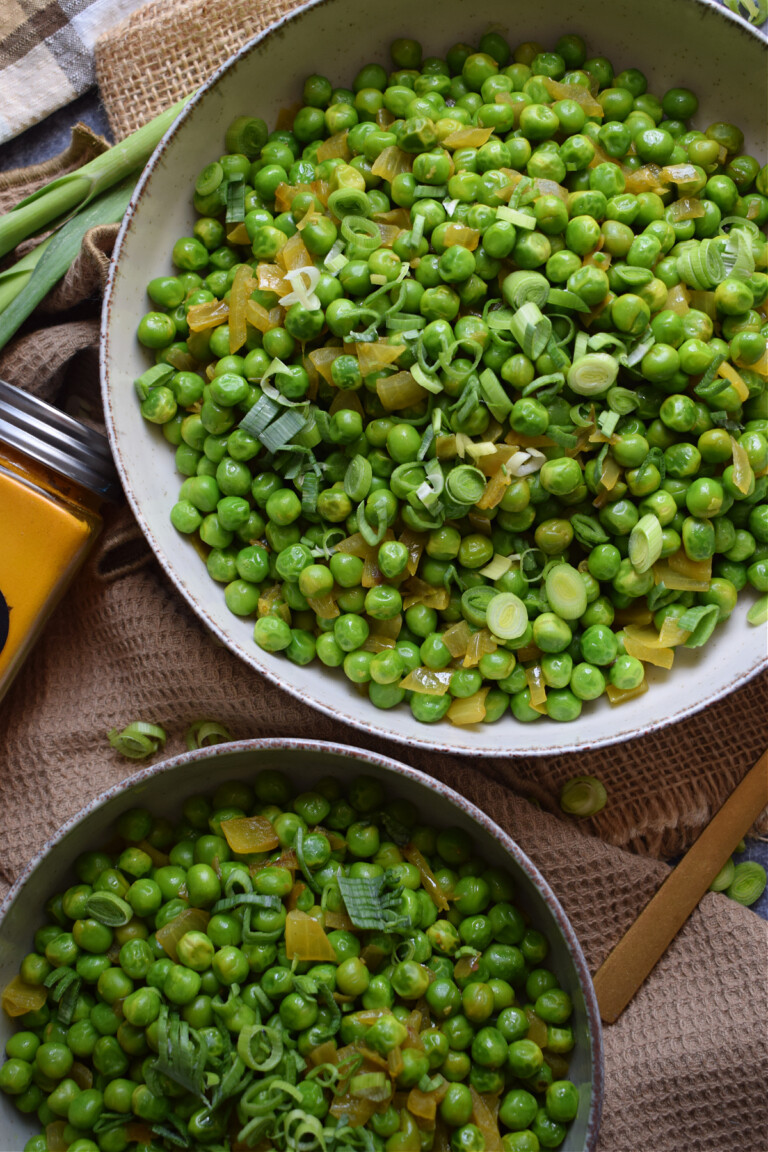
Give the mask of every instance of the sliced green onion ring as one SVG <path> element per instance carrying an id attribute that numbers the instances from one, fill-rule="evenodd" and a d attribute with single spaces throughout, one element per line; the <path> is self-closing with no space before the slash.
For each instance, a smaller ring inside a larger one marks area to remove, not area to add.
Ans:
<path id="1" fill-rule="evenodd" d="M 768 622 L 768 593 L 757 599 L 750 607 L 747 613 L 747 620 L 752 625 L 760 625 Z"/>
<path id="2" fill-rule="evenodd" d="M 132 919 L 134 914 L 131 905 L 114 893 L 105 891 L 91 893 L 86 902 L 86 910 L 88 917 L 110 927 L 117 927 L 125 925 Z"/>
<path id="3" fill-rule="evenodd" d="M 528 625 L 528 613 L 525 605 L 519 597 L 512 593 L 498 593 L 488 604 L 486 615 L 487 626 L 493 635 L 503 640 L 515 639 L 523 635 Z"/>
<path id="4" fill-rule="evenodd" d="M 536 226 L 536 221 L 535 217 L 526 213 L 517 210 L 517 209 L 502 205 L 497 208 L 496 212 L 497 218 L 527 230 L 534 230 Z"/>
<path id="5" fill-rule="evenodd" d="M 480 388 L 487 405 L 495 419 L 501 423 L 512 409 L 513 403 L 501 384 L 495 372 L 488 367 L 480 375 Z"/>
<path id="6" fill-rule="evenodd" d="M 366 194 L 359 189 L 348 187 L 342 187 L 331 192 L 328 198 L 328 207 L 335 216 L 340 220 L 348 216 L 354 216 L 358 217 L 370 215 L 370 203 Z"/>
<path id="7" fill-rule="evenodd" d="M 572 357 L 573 363 L 581 359 L 587 354 L 589 347 L 589 334 L 585 331 L 578 331 L 575 338 Z"/>
<path id="8" fill-rule="evenodd" d="M 579 395 L 590 396 L 601 396 L 615 383 L 618 372 L 618 362 L 610 354 L 599 352 L 588 354 L 575 361 L 568 372 L 567 379 L 568 384 L 572 391 Z"/>
<path id="9" fill-rule="evenodd" d="M 341 233 L 346 241 L 367 252 L 372 252 L 381 246 L 381 234 L 377 225 L 367 217 L 360 215 L 348 214 L 341 221 Z"/>
<path id="10" fill-rule="evenodd" d="M 743 905 L 749 907 L 758 901 L 765 890 L 767 879 L 766 870 L 763 865 L 756 861 L 745 861 L 735 865 L 733 880 L 727 890 L 727 894 L 730 898 Z"/>
<path id="11" fill-rule="evenodd" d="M 648 571 L 656 562 L 660 558 L 663 546 L 663 530 L 660 522 L 654 514 L 650 513 L 643 516 L 633 528 L 630 534 L 628 546 L 628 556 L 633 567 L 639 574 Z"/>
<path id="12" fill-rule="evenodd" d="M 565 289 L 551 288 L 549 293 L 548 304 L 552 307 L 558 307 L 585 313 L 590 311 L 589 306 L 575 293 Z"/>
<path id="13" fill-rule="evenodd" d="M 189 727 L 185 735 L 185 740 L 187 747 L 190 751 L 200 748 L 231 741 L 232 737 L 227 728 L 219 722 L 213 721 L 199 721 Z"/>
<path id="14" fill-rule="evenodd" d="M 588 338 L 588 350 L 595 352 L 602 351 L 607 348 L 615 348 L 622 352 L 626 352 L 626 341 L 623 339 L 611 333 L 603 332 L 598 332 Z"/>
<path id="15" fill-rule="evenodd" d="M 146 722 L 138 721 L 129 725 L 120 732 L 113 728 L 108 734 L 108 739 L 111 746 L 122 755 L 127 758 L 137 760 L 146 758 L 153 755 L 165 745 L 167 736 L 165 731 L 162 727 Z"/>
<path id="16" fill-rule="evenodd" d="M 560 809 L 567 814 L 585 818 L 593 816 L 602 811 L 607 802 L 607 792 L 602 782 L 595 777 L 587 776 L 578 776 L 570 779 L 563 785 L 560 795 Z"/>
<path id="17" fill-rule="evenodd" d="M 305 425 L 306 421 L 305 416 L 295 409 L 289 409 L 270 424 L 261 434 L 259 438 L 263 446 L 270 452 L 274 454 L 289 444 L 291 440 Z"/>
<path id="18" fill-rule="evenodd" d="M 268 129 L 264 120 L 243 115 L 232 121 L 227 130 L 225 138 L 226 149 L 229 154 L 242 153 L 252 160 L 257 158 L 268 136 Z"/>
<path id="19" fill-rule="evenodd" d="M 502 294 L 509 304 L 518 309 L 527 302 L 532 301 L 541 309 L 547 302 L 550 289 L 549 281 L 540 272 L 520 270 L 511 273 L 506 276 L 502 284 Z"/>
<path id="20" fill-rule="evenodd" d="M 440 394 L 443 390 L 443 384 L 434 376 L 428 373 L 417 363 L 411 366 L 410 371 L 412 376 L 421 387 L 434 394 Z"/>
<path id="21" fill-rule="evenodd" d="M 222 183 L 224 179 L 224 171 L 222 165 L 215 161 L 204 167 L 197 178 L 195 185 L 195 193 L 201 196 L 206 197 L 212 195 Z"/>
<path id="22" fill-rule="evenodd" d="M 261 1025 L 249 1025 L 242 1029 L 238 1037 L 237 1048 L 238 1055 L 252 1071 L 265 1072 L 275 1068 L 282 1058 L 284 1047 L 282 1033 L 276 1029 Z"/>
<path id="23" fill-rule="evenodd" d="M 561 390 L 565 383 L 565 375 L 561 372 L 553 372 L 536 378 L 528 384 L 522 389 L 522 395 L 527 396 L 544 388 L 551 389 L 551 394 L 555 394 Z"/>
<path id="24" fill-rule="evenodd" d="M 373 477 L 372 466 L 366 457 L 358 454 L 350 462 L 345 473 L 343 483 L 345 493 L 353 503 L 358 503 L 366 499 L 370 490 Z"/>
<path id="25" fill-rule="evenodd" d="M 227 200 L 225 220 L 227 225 L 241 223 L 245 218 L 245 190 L 244 179 L 241 175 L 230 180 L 227 185 Z"/>
<path id="26" fill-rule="evenodd" d="M 634 392 L 630 390 L 614 384 L 609 390 L 606 397 L 606 401 L 610 409 L 620 415 L 627 415 L 638 407 L 638 401 Z"/>
<path id="27" fill-rule="evenodd" d="M 451 470 L 446 481 L 446 488 L 450 496 L 459 504 L 475 505 L 482 496 L 486 487 L 485 475 L 478 469 L 470 465 L 459 465 Z"/>
<path id="28" fill-rule="evenodd" d="M 552 325 L 550 319 L 542 314 L 538 306 L 531 300 L 522 305 L 514 315 L 510 323 L 510 329 L 513 336 L 527 356 L 531 359 L 535 360 L 542 354 L 546 347 L 552 333 Z"/>
<path id="29" fill-rule="evenodd" d="M 719 611 L 716 605 L 707 605 L 689 608 L 678 621 L 679 628 L 691 633 L 685 643 L 685 647 L 690 648 L 702 647 L 710 638 L 719 619 Z"/>
<path id="30" fill-rule="evenodd" d="M 546 593 L 551 608 L 562 620 L 575 620 L 583 615 L 587 607 L 587 589 L 581 574 L 569 563 L 556 563 L 547 573 L 544 580 Z"/>
<path id="31" fill-rule="evenodd" d="M 603 434 L 607 437 L 611 437 L 615 430 L 619 420 L 619 413 L 609 410 L 604 410 L 597 419 L 598 426 Z"/>
<path id="32" fill-rule="evenodd" d="M 375 503 L 372 511 L 376 520 L 376 525 L 374 529 L 367 520 L 365 505 L 361 500 L 358 506 L 357 512 L 358 528 L 366 543 L 372 546 L 377 546 L 383 539 L 387 529 L 387 509 L 383 502 Z"/>
<path id="33" fill-rule="evenodd" d="M 577 428 L 586 428 L 591 426 L 594 422 L 594 412 L 586 402 L 570 407 L 569 416 L 571 421 Z"/>
<path id="34" fill-rule="evenodd" d="M 300 484 L 302 497 L 301 503 L 302 507 L 302 514 L 311 516 L 315 513 L 317 505 L 317 499 L 319 492 L 319 481 L 317 476 L 314 472 L 308 471 L 301 476 Z"/>
<path id="35" fill-rule="evenodd" d="M 709 887 L 709 891 L 714 892 L 723 892 L 729 888 L 735 877 L 735 862 L 731 856 L 724 865 L 713 880 Z"/>
<path id="36" fill-rule="evenodd" d="M 258 439 L 269 424 L 280 412 L 280 408 L 267 396 L 262 394 L 240 422 L 239 427 Z"/>

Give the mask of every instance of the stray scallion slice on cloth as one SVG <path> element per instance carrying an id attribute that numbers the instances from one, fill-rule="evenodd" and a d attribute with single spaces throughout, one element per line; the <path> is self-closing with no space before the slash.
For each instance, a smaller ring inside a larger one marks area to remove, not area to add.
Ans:
<path id="1" fill-rule="evenodd" d="M 112 747 L 122 755 L 130 759 L 144 759 L 156 753 L 164 747 L 167 737 L 165 730 L 160 726 L 141 721 L 136 721 L 119 732 L 113 728 L 108 734 L 108 740 Z"/>
<path id="2" fill-rule="evenodd" d="M 563 785 L 560 795 L 560 807 L 566 814 L 585 818 L 593 816 L 602 811 L 607 802 L 607 790 L 601 781 L 594 777 L 588 776 L 578 776 L 570 779 Z"/>
<path id="3" fill-rule="evenodd" d="M 757 861 L 744 861 L 735 865 L 733 879 L 725 892 L 730 898 L 743 905 L 749 907 L 759 900 L 766 888 L 767 879 L 765 867 Z"/>
<path id="4" fill-rule="evenodd" d="M 228 729 L 222 724 L 216 721 L 197 721 L 186 731 L 185 741 L 189 751 L 231 741 L 232 737 Z"/>
<path id="5" fill-rule="evenodd" d="M 733 882 L 735 874 L 735 861 L 730 857 L 709 886 L 709 890 L 713 892 L 723 892 L 727 890 Z"/>

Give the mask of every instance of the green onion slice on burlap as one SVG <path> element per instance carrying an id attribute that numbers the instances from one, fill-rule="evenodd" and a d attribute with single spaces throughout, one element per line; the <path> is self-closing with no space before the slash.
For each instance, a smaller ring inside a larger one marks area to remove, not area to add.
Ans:
<path id="1" fill-rule="evenodd" d="M 602 782 L 594 777 L 588 776 L 578 776 L 570 779 L 563 785 L 560 796 L 560 808 L 567 814 L 585 818 L 593 816 L 600 812 L 605 806 L 607 801 L 607 792 Z"/>

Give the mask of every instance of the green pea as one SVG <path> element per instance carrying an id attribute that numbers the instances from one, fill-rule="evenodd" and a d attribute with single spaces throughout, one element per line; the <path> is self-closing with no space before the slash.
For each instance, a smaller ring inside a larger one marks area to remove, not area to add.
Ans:
<path id="1" fill-rule="evenodd" d="M 499 1111 L 499 1117 L 504 1125 L 513 1132 L 522 1132 L 529 1128 L 535 1117 L 538 1110 L 538 1104 L 535 1096 L 524 1089 L 518 1088 L 510 1091 L 502 1099 Z"/>
<path id="2" fill-rule="evenodd" d="M 508 1055 L 508 1065 L 513 1074 L 520 1079 L 527 1079 L 535 1075 L 543 1065 L 543 1054 L 541 1048 L 531 1040 L 525 1039 L 517 1039 L 509 1042 Z M 510 1013 L 515 1009 L 509 1009 Z"/>
<path id="3" fill-rule="evenodd" d="M 564 1125 L 551 1118 L 545 1108 L 539 1108 L 530 1128 L 531 1133 L 538 1139 L 540 1147 L 547 1148 L 558 1147 L 564 1139 L 567 1131 Z"/>
<path id="4" fill-rule="evenodd" d="M 451 1085 L 439 1106 L 440 1117 L 451 1127 L 456 1128 L 469 1122 L 473 1110 L 472 1097 L 469 1087 L 464 1084 L 457 1083 Z"/>
<path id="5" fill-rule="evenodd" d="M 0 1091 L 12 1096 L 18 1097 L 27 1091 L 32 1083 L 33 1071 L 33 1065 L 26 1060 L 16 1057 L 10 1057 L 0 1068 Z"/>

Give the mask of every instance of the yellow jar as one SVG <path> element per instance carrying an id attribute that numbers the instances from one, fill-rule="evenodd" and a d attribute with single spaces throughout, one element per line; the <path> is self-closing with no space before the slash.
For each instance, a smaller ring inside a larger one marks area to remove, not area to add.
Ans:
<path id="1" fill-rule="evenodd" d="M 2 698 L 49 617 L 69 585 L 101 529 L 100 505 L 103 499 L 113 498 L 120 491 L 106 438 L 36 398 L 0 381 L 0 694 Z"/>

